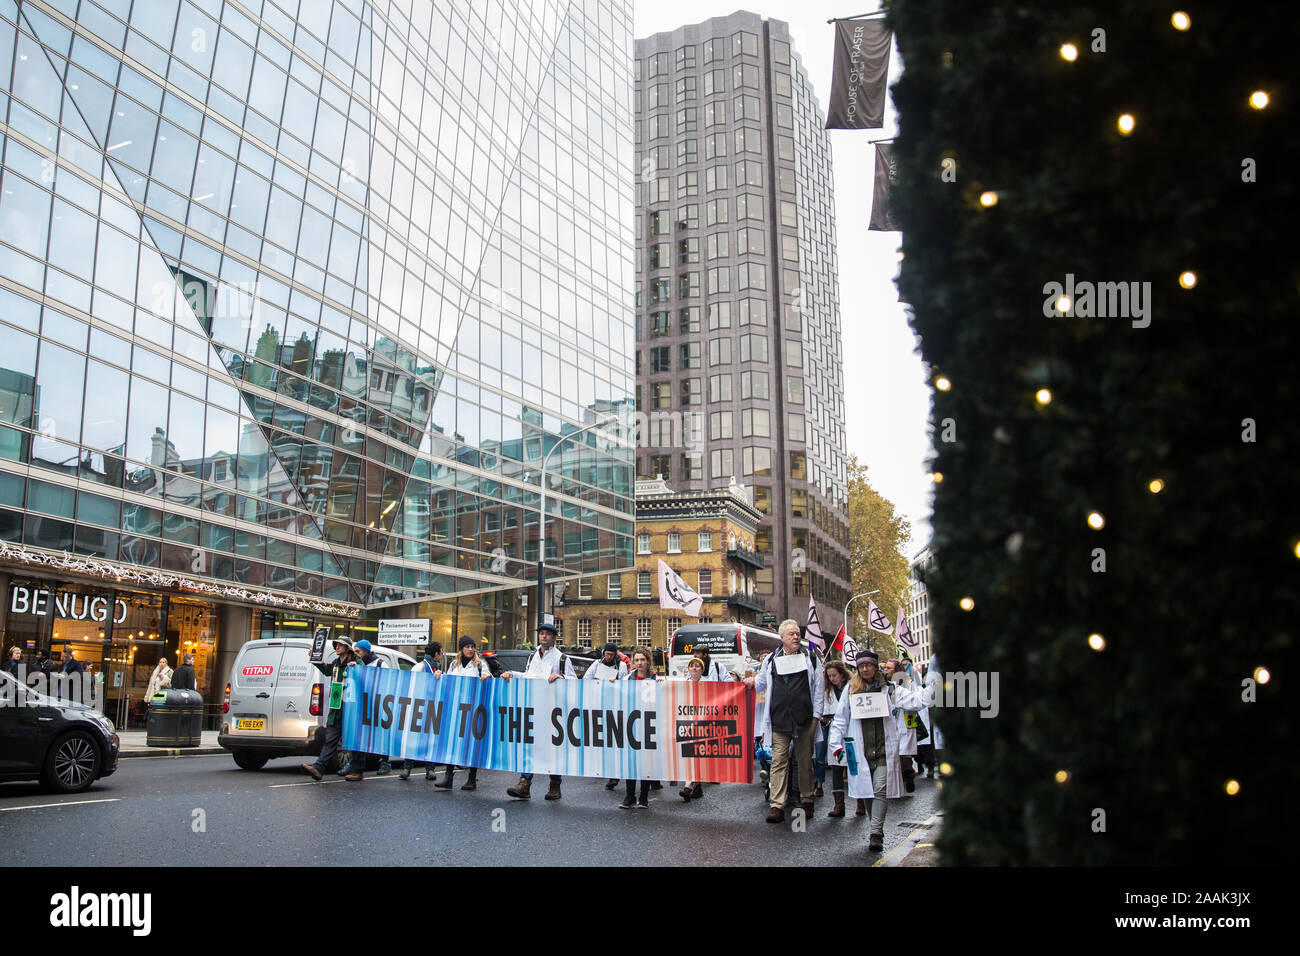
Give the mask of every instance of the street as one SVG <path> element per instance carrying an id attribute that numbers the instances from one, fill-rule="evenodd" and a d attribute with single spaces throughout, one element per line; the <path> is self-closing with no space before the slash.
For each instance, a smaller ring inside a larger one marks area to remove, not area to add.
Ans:
<path id="1" fill-rule="evenodd" d="M 273 761 L 258 772 L 241 771 L 229 756 L 124 758 L 117 772 L 80 795 L 52 795 L 33 783 L 0 783 L 0 833 L 10 865 L 68 866 L 269 865 L 522 865 L 675 866 L 708 864 L 746 866 L 867 866 L 884 856 L 917 831 L 900 823 L 925 823 L 938 808 L 937 783 L 918 778 L 915 794 L 888 803 L 884 854 L 867 854 L 868 818 L 855 818 L 851 799 L 844 819 L 826 819 L 831 795 L 816 801 L 815 817 L 804 832 L 794 832 L 788 816 L 785 825 L 766 824 L 761 784 L 705 785 L 705 798 L 685 804 L 669 786 L 651 793 L 649 810 L 618 810 L 624 788 L 606 792 L 603 779 L 565 778 L 561 802 L 545 802 L 546 777 L 539 774 L 531 801 L 513 801 L 504 793 L 517 777 L 497 772 L 480 772 L 478 791 L 461 793 L 465 772 L 457 773 L 454 791 L 437 791 L 418 768 L 406 783 L 393 774 L 350 784 L 333 775 L 315 784 L 289 758 Z"/>

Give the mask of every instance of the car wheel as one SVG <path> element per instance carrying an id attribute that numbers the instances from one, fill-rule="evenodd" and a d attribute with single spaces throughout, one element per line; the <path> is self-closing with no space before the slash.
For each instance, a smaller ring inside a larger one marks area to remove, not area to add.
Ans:
<path id="1" fill-rule="evenodd" d="M 61 793 L 74 793 L 86 790 L 99 776 L 103 759 L 98 745 L 92 734 L 76 731 L 58 738 L 47 753 L 43 778 L 47 786 Z"/>
<path id="2" fill-rule="evenodd" d="M 269 758 L 247 751 L 237 751 L 233 753 L 233 757 L 237 765 L 242 769 L 250 771 L 260 770 L 267 762 Z"/>

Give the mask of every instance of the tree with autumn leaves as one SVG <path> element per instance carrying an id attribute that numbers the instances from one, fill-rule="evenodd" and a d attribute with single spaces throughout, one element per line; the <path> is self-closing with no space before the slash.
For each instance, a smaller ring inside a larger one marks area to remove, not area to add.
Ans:
<path id="1" fill-rule="evenodd" d="M 849 553 L 853 594 L 880 590 L 871 597 L 893 623 L 899 606 L 906 606 L 911 597 L 909 562 L 906 553 L 910 536 L 910 523 L 895 511 L 893 504 L 878 493 L 869 483 L 866 466 L 850 455 L 848 465 L 848 497 L 850 536 Z M 897 647 L 891 636 L 868 630 L 866 620 L 868 606 L 867 599 L 861 599 L 851 608 L 852 632 L 862 646 L 870 646 L 877 650 L 897 654 Z"/>

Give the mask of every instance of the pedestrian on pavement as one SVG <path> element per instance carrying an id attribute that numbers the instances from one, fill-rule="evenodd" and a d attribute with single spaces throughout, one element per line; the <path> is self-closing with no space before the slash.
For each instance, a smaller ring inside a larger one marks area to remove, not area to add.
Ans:
<path id="1" fill-rule="evenodd" d="M 193 653 L 188 653 L 184 656 L 182 665 L 176 668 L 173 673 L 171 687 L 175 689 L 196 690 L 197 686 L 194 664 L 195 657 Z"/>
<path id="2" fill-rule="evenodd" d="M 899 761 L 905 792 L 912 794 L 915 790 L 914 778 L 917 772 L 912 759 L 918 755 L 918 730 L 919 720 L 915 713 L 906 713 L 900 708 L 895 708 L 893 716 L 899 743 Z M 906 667 L 902 661 L 897 658 L 890 658 L 881 667 L 884 677 L 897 686 L 905 686 L 914 692 L 919 691 L 919 687 L 911 678 L 910 663 Z"/>
<path id="3" fill-rule="evenodd" d="M 324 740 L 320 754 L 313 764 L 303 764 L 299 767 L 315 780 L 319 782 L 340 750 L 343 720 L 343 690 L 346 680 L 347 668 L 356 665 L 356 658 L 351 640 L 339 635 L 332 643 L 336 656 L 331 663 L 312 662 L 317 669 L 330 678 L 327 715 Z M 357 753 L 352 755 L 344 778 L 350 781 L 360 781 L 363 777 L 364 755 Z"/>
<path id="4" fill-rule="evenodd" d="M 156 694 L 171 687 L 171 682 L 173 675 L 173 671 L 168 665 L 168 660 L 164 656 L 158 662 L 149 680 L 146 691 L 145 700 L 150 703 Z"/>
<path id="5" fill-rule="evenodd" d="M 19 676 L 19 671 L 22 665 L 22 657 L 23 651 L 20 646 L 14 644 L 11 648 L 8 656 L 3 665 L 4 670 L 12 675 L 17 679 Z"/>
<path id="6" fill-rule="evenodd" d="M 460 639 L 458 652 L 455 665 L 446 672 L 450 676 L 472 677 L 484 682 L 492 677 L 488 663 L 478 654 L 477 643 L 473 637 L 465 635 Z M 434 785 L 439 789 L 450 790 L 453 784 L 454 771 L 458 769 L 449 763 L 446 767 L 444 780 Z M 473 791 L 477 789 L 477 767 L 470 767 L 467 782 L 461 787 L 461 791 Z"/>
<path id="7" fill-rule="evenodd" d="M 895 707 L 914 713 L 920 706 L 920 696 L 913 691 L 897 686 L 883 677 L 878 666 L 879 657 L 875 651 L 864 649 L 857 654 L 857 669 L 850 679 L 848 690 L 841 695 L 838 709 L 831 726 L 829 749 L 837 758 L 843 757 L 848 763 L 847 793 L 858 800 L 857 816 L 864 816 L 869 801 L 871 812 L 869 851 L 882 851 L 887 798 L 902 797 L 901 774 L 898 757 L 898 737 L 892 712 Z M 887 695 L 888 716 L 856 719 L 851 716 L 854 695 L 882 692 Z"/>
<path id="8" fill-rule="evenodd" d="M 625 798 L 619 809 L 648 809 L 648 796 L 653 780 L 639 780 L 639 794 L 636 780 L 628 778 L 625 785 Z M 623 674 L 623 679 L 637 681 L 654 681 L 663 680 L 654 674 L 649 654 L 646 650 L 638 648 L 632 654 L 632 670 Z"/>
<path id="9" fill-rule="evenodd" d="M 746 680 L 746 684 L 766 693 L 762 725 L 763 737 L 770 745 L 772 752 L 767 823 L 784 822 L 784 810 L 790 779 L 789 766 L 792 755 L 796 763 L 799 777 L 799 790 L 805 819 L 810 821 L 814 812 L 812 755 L 824 696 L 824 676 L 820 658 L 809 649 L 802 648 L 799 624 L 788 618 L 779 628 L 782 646 L 766 658 L 756 677 Z"/>
<path id="10" fill-rule="evenodd" d="M 369 667 L 382 668 L 386 666 L 383 658 L 374 653 L 373 646 L 370 641 L 363 639 L 356 642 L 354 646 L 356 650 L 359 664 Z M 378 764 L 377 775 L 386 775 L 392 772 L 390 758 L 387 754 L 380 754 Z M 361 759 L 364 761 L 364 754 Z"/>
<path id="11" fill-rule="evenodd" d="M 430 640 L 426 645 L 423 653 L 422 660 L 411 670 L 431 674 L 438 680 L 441 676 L 441 658 L 442 650 L 440 642 Z M 399 773 L 399 779 L 408 780 L 413 767 L 418 764 L 425 766 L 426 772 L 426 781 L 435 779 L 436 764 L 404 759 L 402 769 Z"/>
<path id="12" fill-rule="evenodd" d="M 83 668 L 80 662 L 76 659 L 74 650 L 69 647 L 66 652 L 68 657 L 63 663 L 60 672 L 65 675 L 78 674 L 83 673 Z"/>
<path id="13" fill-rule="evenodd" d="M 687 661 L 685 680 L 696 682 L 704 682 L 705 664 L 698 654 Z M 692 798 L 699 799 L 704 795 L 701 782 L 686 781 L 679 793 L 684 802 L 689 802 Z"/>
<path id="14" fill-rule="evenodd" d="M 543 620 L 537 627 L 537 649 L 530 657 L 525 672 L 506 671 L 501 675 L 506 681 L 514 678 L 543 679 L 549 682 L 567 678 L 577 679 L 571 660 L 556 648 L 558 633 L 551 620 Z M 517 799 L 530 799 L 533 773 L 524 773 L 515 787 L 509 788 L 506 794 Z M 562 775 L 550 774 L 550 787 L 545 796 L 545 800 L 558 800 L 562 798 L 561 785 Z"/>
<path id="15" fill-rule="evenodd" d="M 828 737 L 831 722 L 838 709 L 840 698 L 846 691 L 851 677 L 849 670 L 842 661 L 836 660 L 825 665 L 825 685 L 822 709 L 820 738 L 815 746 L 815 768 L 818 782 L 816 796 L 821 797 L 824 792 L 823 788 L 827 767 L 831 772 L 831 788 L 835 806 L 826 815 L 831 818 L 842 818 L 845 814 L 846 767 L 842 757 L 838 759 L 828 755 Z"/>
<path id="16" fill-rule="evenodd" d="M 929 748 L 929 757 L 931 764 L 931 777 L 935 779 L 940 777 L 941 752 L 945 749 L 946 743 L 942 730 L 938 725 L 937 716 L 932 709 L 937 710 L 942 704 L 942 674 L 938 668 L 936 658 L 932 656 L 931 661 L 924 667 L 922 680 L 923 690 L 922 697 L 926 706 L 922 708 L 919 714 L 929 734 L 926 743 Z"/>

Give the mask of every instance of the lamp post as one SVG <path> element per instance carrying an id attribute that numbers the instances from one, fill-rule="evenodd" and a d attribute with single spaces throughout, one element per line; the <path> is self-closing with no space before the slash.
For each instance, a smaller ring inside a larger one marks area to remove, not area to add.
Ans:
<path id="1" fill-rule="evenodd" d="M 547 465 L 550 455 L 566 442 L 586 432 L 606 426 L 620 419 L 615 414 L 602 419 L 560 437 L 550 450 L 544 453 L 539 476 L 540 496 L 539 529 L 539 554 L 537 564 L 537 621 L 539 625 L 543 622 L 547 604 L 545 597 L 546 520 L 547 512 Z"/>
<path id="2" fill-rule="evenodd" d="M 876 593 L 880 593 L 880 589 L 870 591 L 858 594 L 851 597 L 845 606 L 843 619 L 844 623 L 846 637 L 849 636 L 848 621 L 849 623 L 848 612 L 849 606 L 855 601 L 862 597 L 867 597 Z"/>

